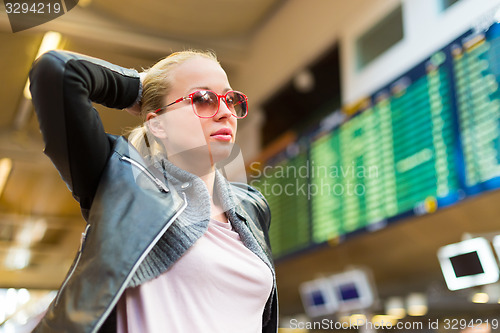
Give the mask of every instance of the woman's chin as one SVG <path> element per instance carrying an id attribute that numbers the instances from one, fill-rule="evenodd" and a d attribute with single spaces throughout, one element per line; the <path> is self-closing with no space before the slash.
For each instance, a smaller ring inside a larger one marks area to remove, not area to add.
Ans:
<path id="1" fill-rule="evenodd" d="M 213 162 L 214 163 L 219 163 L 229 158 L 233 149 L 234 144 L 232 143 L 217 144 L 212 143 L 210 146 L 210 150 Z"/>

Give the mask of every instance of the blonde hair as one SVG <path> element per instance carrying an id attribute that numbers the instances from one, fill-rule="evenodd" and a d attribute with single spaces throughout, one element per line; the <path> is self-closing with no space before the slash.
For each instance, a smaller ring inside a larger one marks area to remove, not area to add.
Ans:
<path id="1" fill-rule="evenodd" d="M 204 57 L 215 61 L 219 63 L 215 54 L 210 51 L 188 50 L 173 53 L 159 61 L 145 72 L 142 84 L 141 113 L 140 115 L 144 124 L 129 131 L 128 140 L 139 152 L 143 156 L 154 156 L 165 151 L 162 144 L 150 131 L 146 123 L 146 115 L 164 106 L 165 98 L 170 92 L 174 83 L 172 77 L 173 70 L 178 66 L 188 60 L 198 57 Z"/>

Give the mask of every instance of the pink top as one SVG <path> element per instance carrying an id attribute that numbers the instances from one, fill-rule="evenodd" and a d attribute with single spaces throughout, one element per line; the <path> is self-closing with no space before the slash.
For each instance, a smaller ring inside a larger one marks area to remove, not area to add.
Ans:
<path id="1" fill-rule="evenodd" d="M 119 301 L 117 308 L 117 333 L 160 333 L 191 332 L 224 333 L 232 332 L 245 333 L 260 333 L 262 329 L 262 314 L 273 285 L 273 277 L 270 268 L 241 242 L 239 236 L 228 223 L 211 220 L 207 231 L 172 267 L 160 276 L 137 287 L 127 289 Z"/>

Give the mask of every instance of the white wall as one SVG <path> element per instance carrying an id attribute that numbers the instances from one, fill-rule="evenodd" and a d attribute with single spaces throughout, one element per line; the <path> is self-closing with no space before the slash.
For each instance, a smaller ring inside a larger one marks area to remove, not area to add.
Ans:
<path id="1" fill-rule="evenodd" d="M 365 31 L 366 27 L 379 20 L 369 13 L 363 14 L 366 19 L 364 25 L 355 25 L 346 29 L 341 38 L 342 48 L 343 99 L 345 103 L 351 103 L 362 97 L 370 94 L 379 88 L 397 77 L 470 28 L 472 24 L 478 21 L 484 21 L 495 13 L 495 8 L 500 5 L 500 0 L 462 0 L 440 13 L 440 0 L 403 0 L 404 39 L 401 41 L 362 70 L 357 72 L 355 59 L 355 42 L 357 37 Z"/>

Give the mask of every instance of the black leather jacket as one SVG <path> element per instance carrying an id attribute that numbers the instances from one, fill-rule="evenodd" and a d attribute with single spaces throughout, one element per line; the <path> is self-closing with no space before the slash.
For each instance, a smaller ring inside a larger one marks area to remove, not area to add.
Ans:
<path id="1" fill-rule="evenodd" d="M 138 266 L 170 225 L 182 212 L 186 204 L 185 196 L 148 170 L 141 156 L 124 138 L 106 134 L 96 110 L 92 106 L 92 101 L 114 108 L 124 108 L 132 105 L 138 96 L 140 84 L 139 74 L 134 70 L 125 69 L 97 59 L 64 51 L 52 51 L 40 57 L 30 71 L 31 89 L 33 100 L 46 146 L 45 153 L 50 157 L 75 197 L 79 201 L 87 226 L 78 254 L 56 297 L 34 332 L 98 332 L 115 307 Z M 235 212 L 246 224 L 272 263 L 268 234 L 270 215 L 268 206 L 261 194 L 250 187 L 242 184 L 231 184 L 233 192 L 241 201 Z M 276 287 L 269 299 L 271 318 L 264 326 L 262 332 L 277 332 L 278 315 Z M 144 175 L 142 182 L 137 182 L 135 177 L 138 171 Z M 137 220 L 147 221 L 147 228 Z"/>

